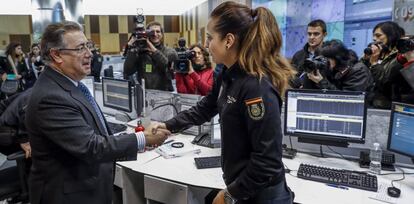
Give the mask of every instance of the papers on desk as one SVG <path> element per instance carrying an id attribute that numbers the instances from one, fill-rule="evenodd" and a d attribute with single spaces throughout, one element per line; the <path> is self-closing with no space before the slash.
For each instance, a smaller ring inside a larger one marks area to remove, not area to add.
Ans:
<path id="1" fill-rule="evenodd" d="M 368 197 L 371 199 L 381 201 L 385 203 L 393 204 L 396 203 L 397 199 L 398 198 L 390 197 L 387 192 L 387 188 L 391 186 L 390 185 L 389 183 L 381 182 L 378 187 L 378 192 L 371 196 Z M 400 188 L 401 187 L 397 184 L 394 185 L 398 188 Z"/>
<path id="2" fill-rule="evenodd" d="M 181 148 L 173 147 L 176 142 L 165 144 L 161 146 L 156 149 L 156 152 L 162 156 L 167 159 L 170 158 L 178 157 L 189 154 L 196 154 L 201 152 L 201 150 L 198 146 L 194 145 L 190 142 L 185 140 L 186 141 L 178 141 L 181 142 L 185 145 Z"/>

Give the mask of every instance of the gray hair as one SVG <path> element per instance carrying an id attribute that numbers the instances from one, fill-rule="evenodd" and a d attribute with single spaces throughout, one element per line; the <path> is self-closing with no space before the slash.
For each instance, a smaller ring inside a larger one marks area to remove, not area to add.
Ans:
<path id="1" fill-rule="evenodd" d="M 50 56 L 50 49 L 53 48 L 63 48 L 66 46 L 64 41 L 63 39 L 63 35 L 68 32 L 76 31 L 80 31 L 83 32 L 83 30 L 82 26 L 75 22 L 69 21 L 63 21 L 65 22 L 53 23 L 48 25 L 44 31 L 41 41 L 40 45 L 41 49 L 41 53 L 43 60 L 47 63 L 51 62 L 52 60 Z"/>

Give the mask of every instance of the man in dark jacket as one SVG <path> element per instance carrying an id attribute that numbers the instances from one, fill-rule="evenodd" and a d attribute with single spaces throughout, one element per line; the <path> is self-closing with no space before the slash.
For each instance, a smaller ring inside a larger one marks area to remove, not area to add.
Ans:
<path id="1" fill-rule="evenodd" d="M 131 49 L 134 45 L 135 41 L 138 40 L 135 36 L 132 36 L 128 43 L 126 50 L 126 59 L 124 63 L 124 77 L 127 78 L 137 72 L 137 80 L 141 83 L 143 78 L 145 81 L 145 89 L 153 89 L 167 91 L 174 91 L 172 84 L 173 69 L 172 68 L 172 62 L 178 58 L 177 54 L 175 50 L 164 45 L 163 38 L 164 33 L 160 23 L 156 22 L 152 22 L 147 25 L 147 29 L 151 29 L 151 35 L 150 33 L 147 40 L 147 48 L 141 50 Z"/>
<path id="2" fill-rule="evenodd" d="M 8 140 L 12 143 L 5 146 L 1 146 L 1 151 L 0 152 L 7 155 L 19 151 L 20 149 L 24 149 L 27 159 L 31 154 L 31 150 L 26 129 L 24 122 L 25 118 L 25 111 L 27 104 L 28 99 L 31 93 L 31 89 L 14 95 L 0 102 L 0 125 L 1 129 L 7 131 L 2 133 L 2 140 L 6 140 L 6 138 L 3 138 L 9 136 Z M 12 132 L 7 130 L 7 128 L 12 128 L 17 131 L 12 135 L 6 135 Z"/>
<path id="3" fill-rule="evenodd" d="M 94 81 L 96 82 L 100 82 L 100 75 L 102 67 L 103 60 L 103 56 L 101 55 L 99 51 L 95 46 L 94 42 L 91 40 L 89 40 L 90 45 L 92 46 L 91 49 L 92 55 L 91 68 L 91 72 L 89 75 L 94 77 Z"/>
<path id="4" fill-rule="evenodd" d="M 297 72 L 296 76 L 297 78 L 292 81 L 292 86 L 297 89 L 303 85 L 304 69 L 304 63 L 305 59 L 312 58 L 315 56 L 315 50 L 323 44 L 323 40 L 327 35 L 326 27 L 326 23 L 322 20 L 318 19 L 310 22 L 307 27 L 307 31 L 308 41 L 302 50 L 297 51 L 294 55 L 290 63 L 295 67 Z"/>

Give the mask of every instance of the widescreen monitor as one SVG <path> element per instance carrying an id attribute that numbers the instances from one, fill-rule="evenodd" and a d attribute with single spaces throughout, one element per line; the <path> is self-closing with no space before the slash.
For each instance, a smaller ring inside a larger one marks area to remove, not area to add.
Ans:
<path id="1" fill-rule="evenodd" d="M 131 82 L 127 80 L 118 79 L 102 77 L 102 84 L 103 104 L 106 108 L 107 107 L 122 111 L 128 112 L 132 112 L 132 91 Z"/>
<path id="2" fill-rule="evenodd" d="M 392 105 L 390 121 L 388 142 L 387 145 L 387 150 L 398 153 L 409 157 L 414 158 L 414 105 L 405 104 L 401 103 L 393 103 Z"/>
<path id="3" fill-rule="evenodd" d="M 297 136 L 299 142 L 313 143 L 316 144 L 348 147 L 348 142 L 357 143 L 365 143 L 366 114 L 367 112 L 366 95 L 364 92 L 333 91 L 323 90 L 313 90 L 295 89 L 286 91 L 286 96 L 284 124 L 284 131 L 285 135 Z"/>

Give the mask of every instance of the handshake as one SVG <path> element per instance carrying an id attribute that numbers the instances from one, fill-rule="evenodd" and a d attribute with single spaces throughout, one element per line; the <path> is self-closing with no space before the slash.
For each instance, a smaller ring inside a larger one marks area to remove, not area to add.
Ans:
<path id="1" fill-rule="evenodd" d="M 155 122 L 151 122 L 149 126 L 145 128 L 144 134 L 145 136 L 146 142 L 146 146 L 158 146 L 162 145 L 167 138 L 171 135 L 171 133 L 166 127 L 165 123 Z"/>

